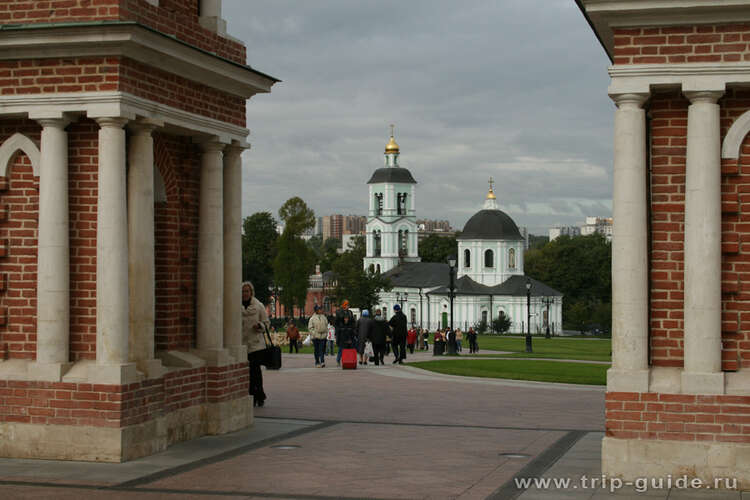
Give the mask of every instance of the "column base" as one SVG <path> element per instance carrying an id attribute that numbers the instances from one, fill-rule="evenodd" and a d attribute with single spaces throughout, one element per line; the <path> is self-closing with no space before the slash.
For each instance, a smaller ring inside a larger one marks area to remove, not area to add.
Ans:
<path id="1" fill-rule="evenodd" d="M 124 385 L 140 381 L 142 377 L 138 373 L 137 368 L 135 363 L 103 365 L 96 364 L 88 367 L 88 372 L 87 376 L 89 380 L 96 381 L 101 384 Z"/>
<path id="2" fill-rule="evenodd" d="M 684 394 L 706 394 L 719 395 L 725 393 L 725 377 L 723 372 L 704 373 L 683 371 L 681 374 L 681 392 Z"/>
<path id="3" fill-rule="evenodd" d="M 212 366 L 216 367 L 229 365 L 234 363 L 234 359 L 230 355 L 229 350 L 221 348 L 223 349 L 193 349 L 189 352 L 205 360 L 207 366 Z"/>
<path id="4" fill-rule="evenodd" d="M 160 359 L 150 359 L 148 360 L 142 360 L 136 362 L 137 369 L 145 374 L 147 379 L 151 379 L 158 378 L 162 377 L 167 371 L 166 367 L 164 367 Z"/>
<path id="5" fill-rule="evenodd" d="M 235 359 L 236 363 L 242 363 L 247 361 L 247 347 L 243 345 L 237 346 L 229 346 L 227 349 L 230 355 Z"/>
<path id="6" fill-rule="evenodd" d="M 607 392 L 633 392 L 644 393 L 649 392 L 649 383 L 650 373 L 648 369 L 644 370 L 620 370 L 613 368 L 607 369 Z"/>
<path id="7" fill-rule="evenodd" d="M 62 381 L 63 376 L 69 371 L 73 363 L 48 363 L 34 362 L 28 365 L 27 378 L 29 380 L 44 381 L 52 381 L 57 382 Z"/>

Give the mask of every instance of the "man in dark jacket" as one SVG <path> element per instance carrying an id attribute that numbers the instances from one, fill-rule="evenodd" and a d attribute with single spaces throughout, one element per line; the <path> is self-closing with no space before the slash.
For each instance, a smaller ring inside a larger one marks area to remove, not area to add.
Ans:
<path id="1" fill-rule="evenodd" d="M 369 339 L 372 344 L 374 353 L 374 359 L 375 365 L 384 364 L 384 357 L 386 349 L 386 337 L 390 328 L 385 318 L 382 314 L 381 308 L 375 311 L 375 317 Z"/>
<path id="2" fill-rule="evenodd" d="M 358 353 L 360 357 L 359 364 L 362 365 L 367 365 L 367 355 L 365 354 L 366 342 L 371 335 L 372 327 L 373 329 L 373 321 L 369 316 L 369 311 L 366 309 L 362 311 L 362 316 L 357 320 L 356 327 L 356 335 L 357 339 L 356 344 Z"/>
<path id="3" fill-rule="evenodd" d="M 335 324 L 334 322 L 335 329 L 336 343 L 338 347 L 337 360 L 337 364 L 340 364 L 342 352 L 343 348 L 349 348 L 353 347 L 354 337 L 354 319 L 353 314 L 349 308 L 349 304 L 348 300 L 344 300 L 340 308 L 336 311 Z"/>
<path id="4" fill-rule="evenodd" d="M 392 346 L 394 354 L 394 359 L 393 363 L 403 364 L 403 360 L 406 359 L 407 318 L 401 311 L 400 305 L 396 304 L 394 308 L 395 313 L 389 322 L 389 324 L 392 330 Z"/>

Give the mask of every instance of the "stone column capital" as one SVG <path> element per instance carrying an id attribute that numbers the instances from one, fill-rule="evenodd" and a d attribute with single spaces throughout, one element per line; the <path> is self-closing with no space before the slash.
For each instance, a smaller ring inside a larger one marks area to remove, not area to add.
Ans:
<path id="1" fill-rule="evenodd" d="M 44 128 L 53 128 L 62 130 L 70 124 L 72 120 L 66 117 L 61 118 L 39 118 L 35 120 Z"/>
<path id="2" fill-rule="evenodd" d="M 99 124 L 101 128 L 121 128 L 125 126 L 130 120 L 124 117 L 103 117 L 101 118 L 95 118 L 95 121 Z"/>
<path id="3" fill-rule="evenodd" d="M 148 119 L 141 119 L 134 121 L 130 121 L 127 125 L 127 129 L 134 135 L 150 135 L 155 129 L 163 127 L 164 123 L 160 121 Z"/>
<path id="4" fill-rule="evenodd" d="M 691 102 L 691 104 L 702 103 L 714 104 L 723 96 L 725 92 L 720 90 L 703 90 L 699 91 L 683 91 L 683 93 Z"/>
<path id="5" fill-rule="evenodd" d="M 650 96 L 650 93 L 644 92 L 640 92 L 638 93 L 625 93 L 609 94 L 610 98 L 614 101 L 618 108 L 623 109 L 627 108 L 634 109 L 640 109 Z"/>
<path id="6" fill-rule="evenodd" d="M 224 152 L 225 156 L 239 156 L 246 150 L 250 149 L 250 144 L 242 145 L 237 143 L 233 143 L 228 145 L 224 148 Z"/>
<path id="7" fill-rule="evenodd" d="M 227 145 L 217 140 L 207 140 L 199 143 L 200 149 L 205 153 L 210 153 L 223 152 Z"/>

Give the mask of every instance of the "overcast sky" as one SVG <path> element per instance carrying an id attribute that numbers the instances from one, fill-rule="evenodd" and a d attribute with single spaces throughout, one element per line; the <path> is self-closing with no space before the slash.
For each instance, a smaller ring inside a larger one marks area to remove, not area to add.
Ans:
<path id="1" fill-rule="evenodd" d="M 612 126 L 614 107 L 607 94 L 609 60 L 573 0 L 223 0 L 229 34 L 245 42 L 250 66 L 282 80 L 269 93 L 255 96 L 248 103 L 247 113 L 252 149 L 244 154 L 243 183 L 243 217 L 259 211 L 271 211 L 278 220 L 278 207 L 291 196 L 301 196 L 319 216 L 337 213 L 367 215 L 367 179 L 382 165 L 391 122 L 396 125 L 395 136 L 401 149 L 400 162 L 418 181 L 416 198 L 418 218 L 447 219 L 459 230 L 482 205 L 492 175 L 501 209 L 534 234 L 545 234 L 552 224 L 578 224 L 588 215 L 611 216 L 612 184 Z"/>

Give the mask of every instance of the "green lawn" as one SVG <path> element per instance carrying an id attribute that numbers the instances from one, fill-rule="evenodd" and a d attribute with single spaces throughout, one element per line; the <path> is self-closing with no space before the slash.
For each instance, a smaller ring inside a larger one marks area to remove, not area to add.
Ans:
<path id="1" fill-rule="evenodd" d="M 492 378 L 498 378 L 593 385 L 605 385 L 608 365 L 527 360 L 462 360 L 451 359 L 445 360 L 410 363 L 411 366 L 445 374 L 464 376 Z"/>
<path id="2" fill-rule="evenodd" d="M 479 355 L 482 356 L 484 350 L 510 351 L 509 357 L 531 357 L 557 359 L 568 359 L 598 361 L 611 361 L 611 339 L 575 339 L 556 337 L 548 339 L 541 337 L 533 337 L 532 342 L 533 353 L 529 354 L 525 352 L 525 339 L 521 337 L 515 337 L 478 335 Z M 468 355 L 468 341 L 464 340 L 463 345 L 464 349 L 462 354 Z"/>

